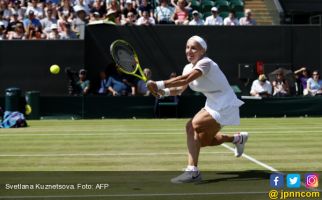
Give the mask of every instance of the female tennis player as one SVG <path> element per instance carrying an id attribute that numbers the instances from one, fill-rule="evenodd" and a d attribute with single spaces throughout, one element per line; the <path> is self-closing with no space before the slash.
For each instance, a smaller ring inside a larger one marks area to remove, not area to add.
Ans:
<path id="1" fill-rule="evenodd" d="M 188 165 L 183 174 L 170 180 L 174 183 L 184 183 L 201 181 L 201 174 L 198 168 L 198 159 L 201 146 L 202 147 L 219 145 L 225 142 L 232 142 L 235 146 L 235 156 L 240 157 L 243 153 L 245 144 L 248 138 L 248 132 L 241 132 L 232 136 L 229 136 L 219 132 L 222 127 L 228 125 L 240 125 L 239 107 L 244 103 L 236 97 L 225 76 L 216 63 L 206 56 L 207 45 L 204 39 L 198 36 L 193 36 L 186 42 L 186 55 L 187 59 L 190 63 L 185 66 L 182 75 L 167 80 L 157 81 L 149 81 L 147 85 L 151 93 L 157 93 L 161 96 L 180 95 L 189 85 L 192 90 L 203 93 L 207 98 L 205 105 L 186 125 L 187 142 L 188 150 Z"/>

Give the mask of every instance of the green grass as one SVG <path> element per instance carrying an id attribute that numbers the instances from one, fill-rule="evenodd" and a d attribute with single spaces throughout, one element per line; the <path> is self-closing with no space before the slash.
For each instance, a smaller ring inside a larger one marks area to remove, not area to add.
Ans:
<path id="1" fill-rule="evenodd" d="M 169 173 L 182 170 L 186 165 L 186 148 L 185 125 L 187 119 L 170 119 L 166 120 L 148 119 L 136 120 L 55 120 L 29 121 L 30 127 L 19 129 L 0 129 L 0 171 L 7 173 L 19 173 L 16 171 L 87 171 L 91 172 L 104 171 L 117 171 L 122 174 L 128 171 L 139 173 L 159 171 Z M 249 131 L 250 137 L 244 153 L 282 172 L 293 171 L 306 171 L 313 172 L 322 171 L 322 118 L 254 118 L 241 120 L 241 126 L 224 127 L 223 132 L 230 134 L 240 131 Z M 258 187 L 255 191 L 264 191 L 259 188 L 267 188 L 269 173 L 267 169 L 245 158 L 235 158 L 230 150 L 222 146 L 208 147 L 201 150 L 199 166 L 202 171 L 212 171 L 217 173 L 204 174 L 208 179 L 207 186 L 188 186 L 190 191 L 197 191 L 201 188 L 208 188 L 207 192 L 223 191 L 223 183 L 230 184 L 231 191 L 250 191 L 240 186 L 241 181 Z M 142 190 L 145 186 L 150 184 L 151 176 L 146 175 L 146 185 L 138 188 L 130 184 L 130 193 L 144 193 L 153 191 L 159 193 L 153 189 L 161 187 L 152 185 Z M 224 173 L 223 177 L 229 177 L 226 173 L 230 173 L 242 179 L 235 181 L 230 179 L 219 181 L 220 173 Z M 172 185 L 163 186 L 167 192 L 186 191 L 185 188 L 178 188 Z M 252 194 L 245 199 L 265 199 L 262 194 Z M 222 199 L 243 199 L 235 196 L 228 196 L 217 194 L 216 197 Z M 265 181 L 256 179 L 249 182 L 251 174 L 262 176 Z M 170 175 L 164 174 L 159 179 L 168 183 Z M 178 197 L 174 199 L 194 199 L 193 196 Z M 202 196 L 202 199 L 214 199 L 213 195 Z M 163 196 L 162 199 L 173 199 L 173 196 Z M 151 197 L 143 197 L 138 199 L 151 199 Z M 134 199 L 131 197 L 124 197 L 121 199 Z M 125 182 L 119 183 L 114 184 L 120 186 Z M 92 199 L 106 199 L 96 197 Z M 154 200 L 161 197 L 153 197 Z M 0 174 L 2 178 L 6 176 Z"/>
<path id="2" fill-rule="evenodd" d="M 186 145 L 184 129 L 187 119 L 163 120 L 152 120 L 85 120 L 67 121 L 63 120 L 29 121 L 30 127 L 21 129 L 0 129 L 0 171 L 7 171 L 120 171 L 152 171 L 156 170 L 167 171 L 181 170 L 186 164 Z M 223 132 L 232 133 L 242 130 L 250 132 L 250 137 L 245 153 L 279 170 L 284 171 L 294 170 L 295 171 L 322 170 L 322 124 L 320 118 L 279 118 L 277 119 L 242 119 L 241 126 L 224 127 Z M 228 169 L 232 171 L 249 170 L 263 170 L 264 168 L 255 164 L 244 158 L 235 158 L 229 150 L 221 146 L 202 148 L 200 159 L 200 169 L 205 170 L 213 170 L 220 171 Z"/>

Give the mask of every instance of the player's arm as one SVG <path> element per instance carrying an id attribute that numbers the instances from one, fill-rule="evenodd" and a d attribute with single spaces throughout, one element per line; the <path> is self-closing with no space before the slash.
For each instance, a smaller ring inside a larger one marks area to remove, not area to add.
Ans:
<path id="1" fill-rule="evenodd" d="M 188 86 L 189 85 L 185 85 L 185 86 L 176 87 L 168 88 L 162 90 L 159 90 L 159 93 L 163 96 L 175 96 L 180 95 L 185 91 Z M 167 94 L 166 95 L 166 90 L 168 89 L 169 93 Z"/>
<path id="2" fill-rule="evenodd" d="M 196 69 L 194 70 L 191 71 L 191 72 L 184 75 L 181 75 L 174 78 L 163 81 L 164 85 L 164 88 L 169 88 L 176 87 L 187 86 L 188 84 L 201 76 L 202 76 L 202 72 L 200 70 Z M 160 83 L 159 81 L 155 83 L 157 84 Z"/>
<path id="3" fill-rule="evenodd" d="M 174 96 L 182 93 L 187 87 L 189 83 L 203 75 L 202 74 L 201 70 L 196 69 L 191 71 L 191 72 L 184 75 L 182 75 L 163 81 L 159 81 L 155 82 L 150 80 L 147 84 L 148 89 L 153 93 L 159 93 L 162 95 L 170 96 L 174 95 Z"/>

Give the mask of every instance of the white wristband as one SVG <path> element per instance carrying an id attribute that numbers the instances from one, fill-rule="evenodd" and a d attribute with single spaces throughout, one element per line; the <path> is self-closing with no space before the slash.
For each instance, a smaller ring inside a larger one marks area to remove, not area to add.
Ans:
<path id="1" fill-rule="evenodd" d="M 170 96 L 170 89 L 169 88 L 165 88 L 164 90 L 163 88 L 164 93 L 163 97 L 164 96 L 167 97 L 165 96 Z"/>
<path id="2" fill-rule="evenodd" d="M 159 91 L 160 90 L 161 90 L 165 88 L 165 86 L 164 81 L 157 81 L 155 82 Z"/>

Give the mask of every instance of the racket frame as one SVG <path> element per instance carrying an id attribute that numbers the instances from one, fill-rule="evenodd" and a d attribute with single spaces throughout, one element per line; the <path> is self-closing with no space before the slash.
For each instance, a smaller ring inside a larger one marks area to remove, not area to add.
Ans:
<path id="1" fill-rule="evenodd" d="M 122 69 L 122 68 L 119 64 L 115 62 L 116 64 L 117 69 L 123 73 L 130 75 L 132 75 L 146 82 L 147 82 L 147 78 L 144 73 L 139 63 L 138 55 L 137 54 L 133 47 L 127 41 L 123 40 L 115 40 L 115 41 L 111 43 L 110 48 L 110 53 L 114 61 L 116 60 L 114 56 L 113 50 L 115 45 L 118 43 L 122 43 L 130 47 L 134 55 L 134 57 L 136 64 L 135 68 L 132 72 L 128 72 L 128 71 Z M 136 73 L 139 71 L 140 75 Z"/>

